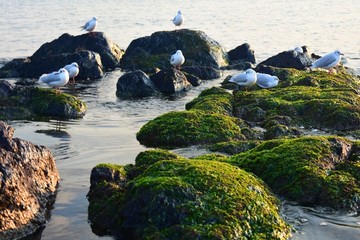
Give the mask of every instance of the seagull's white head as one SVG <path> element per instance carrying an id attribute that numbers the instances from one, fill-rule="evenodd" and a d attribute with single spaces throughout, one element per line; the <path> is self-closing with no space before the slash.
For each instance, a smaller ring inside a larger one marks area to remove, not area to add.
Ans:
<path id="1" fill-rule="evenodd" d="M 339 50 L 335 50 L 335 53 L 338 55 L 345 55 Z"/>
<path id="2" fill-rule="evenodd" d="M 244 72 L 246 72 L 246 74 L 256 74 L 256 72 L 252 69 L 248 69 Z"/>
<path id="3" fill-rule="evenodd" d="M 178 10 L 178 14 L 182 14 L 182 11 L 180 10 Z"/>
<path id="4" fill-rule="evenodd" d="M 68 72 L 65 68 L 61 68 L 60 70 L 59 68 L 59 73 L 64 73 Z"/>
<path id="5" fill-rule="evenodd" d="M 73 65 L 71 66 L 78 68 L 79 68 L 78 64 L 75 62 L 74 62 L 70 64 Z"/>
<path id="6" fill-rule="evenodd" d="M 182 51 L 181 50 L 177 50 L 176 53 L 178 55 L 182 55 Z"/>

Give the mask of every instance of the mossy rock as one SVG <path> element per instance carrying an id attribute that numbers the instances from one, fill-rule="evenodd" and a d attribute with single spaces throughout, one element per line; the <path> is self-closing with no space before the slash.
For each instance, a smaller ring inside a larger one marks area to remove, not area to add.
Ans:
<path id="1" fill-rule="evenodd" d="M 197 160 L 168 160 L 157 162 L 149 167 L 143 174 L 130 182 L 126 197 L 126 202 L 123 206 L 118 223 L 114 230 L 120 238 L 127 239 L 288 239 L 290 235 L 290 228 L 279 215 L 278 200 L 274 197 L 261 180 L 250 174 L 234 166 L 217 161 Z"/>
<path id="2" fill-rule="evenodd" d="M 240 127 L 241 121 L 235 118 L 216 113 L 210 114 L 205 113 L 202 111 L 194 111 L 175 111 L 164 114 L 150 121 L 143 126 L 137 134 L 137 140 L 142 144 L 146 146 L 153 147 L 171 148 L 213 143 L 241 139 L 245 139 Z"/>
<path id="3" fill-rule="evenodd" d="M 255 91 L 247 92 L 239 91 L 235 94 L 234 115 L 248 121 L 254 121 L 259 120 L 250 113 L 255 109 L 260 109 L 264 111 L 263 119 L 265 119 L 280 115 L 291 117 L 293 125 L 303 125 L 316 128 L 327 128 L 332 130 L 345 131 L 360 129 L 360 97 L 356 92 L 342 89 L 321 89 L 316 87 L 300 86 L 287 87 L 286 90 L 280 88 L 268 90 L 264 89 L 260 91 Z"/>
<path id="4" fill-rule="evenodd" d="M 229 93 L 225 90 L 221 88 L 213 87 L 214 88 L 207 89 L 201 92 L 198 97 L 189 102 L 185 106 L 187 110 L 193 109 L 204 111 L 208 113 L 217 113 L 225 115 L 232 116 L 232 101 L 233 99 L 232 94 Z"/>
<path id="5" fill-rule="evenodd" d="M 27 101 L 31 109 L 35 114 L 45 116 L 51 116 L 65 118 L 76 118 L 83 117 L 87 109 L 86 104 L 74 96 L 67 94 L 63 93 L 57 94 L 53 89 L 32 88 L 30 92 L 31 97 Z"/>
<path id="6" fill-rule="evenodd" d="M 360 177 L 358 169 L 358 162 L 351 160 L 352 159 L 357 159 L 358 152 L 354 152 L 353 147 L 357 145 L 348 139 L 337 137 L 301 137 L 303 138 L 274 140 L 265 141 L 251 150 L 230 157 L 229 161 L 241 168 L 254 173 L 261 178 L 277 193 L 305 205 L 318 205 L 331 207 L 336 209 L 356 211 L 360 208 Z M 353 156 L 350 160 L 348 156 Z"/>
<path id="7" fill-rule="evenodd" d="M 218 143 L 214 144 L 209 147 L 209 150 L 216 152 L 219 152 L 232 155 L 247 151 L 255 147 L 261 143 L 261 141 L 251 140 L 247 140 L 243 141 L 242 140 L 238 141 L 230 141 Z"/>
<path id="8" fill-rule="evenodd" d="M 121 60 L 121 68 L 128 70 L 140 69 L 142 70 L 158 68 L 166 68 L 171 67 L 169 60 L 172 54 L 173 54 L 180 49 L 185 57 L 185 62 L 183 66 L 195 66 L 212 67 L 217 69 L 228 64 L 227 55 L 226 51 L 219 43 L 212 39 L 203 32 L 186 29 L 182 29 L 178 31 L 164 31 L 156 32 L 149 36 L 143 37 L 133 40 L 130 44 Z"/>

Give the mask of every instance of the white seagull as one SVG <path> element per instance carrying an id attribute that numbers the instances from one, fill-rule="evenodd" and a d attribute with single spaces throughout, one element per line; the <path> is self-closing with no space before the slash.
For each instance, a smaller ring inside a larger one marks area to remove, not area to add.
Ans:
<path id="1" fill-rule="evenodd" d="M 92 32 L 95 28 L 97 24 L 97 18 L 96 16 L 94 17 L 87 22 L 82 26 L 80 27 L 84 30 L 89 31 L 87 32 Z"/>
<path id="2" fill-rule="evenodd" d="M 50 86 L 56 89 L 58 93 L 59 90 L 60 92 L 60 87 L 64 86 L 68 83 L 69 79 L 69 74 L 67 70 L 63 68 L 62 67 L 59 71 L 41 75 L 38 81 L 41 85 L 41 83 L 45 83 Z"/>
<path id="3" fill-rule="evenodd" d="M 279 81 L 278 77 L 276 76 L 271 75 L 262 73 L 257 73 L 257 79 L 256 83 L 259 87 L 264 88 L 269 88 L 276 87 L 278 85 Z"/>
<path id="4" fill-rule="evenodd" d="M 336 66 L 340 61 L 341 59 L 341 55 L 345 55 L 339 50 L 335 50 L 334 52 L 329 53 L 318 59 L 310 66 L 310 69 L 319 68 L 329 69 Z"/>
<path id="5" fill-rule="evenodd" d="M 244 88 L 252 86 L 256 83 L 257 79 L 257 73 L 252 69 L 247 69 L 245 72 L 238 74 L 235 75 L 230 78 L 229 82 L 235 83 L 239 86 L 246 87 Z"/>
<path id="6" fill-rule="evenodd" d="M 175 68 L 176 69 L 180 70 L 180 66 L 185 62 L 185 57 L 183 55 L 181 50 L 177 50 L 176 53 L 171 56 L 170 60 L 171 66 L 172 64 Z"/>
<path id="7" fill-rule="evenodd" d="M 177 15 L 172 19 L 174 20 L 172 20 L 175 26 L 176 29 L 177 25 L 179 27 L 181 26 L 184 20 L 184 18 L 180 9 L 177 13 Z"/>
<path id="8" fill-rule="evenodd" d="M 72 84 L 75 84 L 75 78 L 79 73 L 79 67 L 77 63 L 75 62 L 72 63 L 65 66 L 63 67 L 68 71 L 69 75 L 69 78 L 72 79 Z"/>

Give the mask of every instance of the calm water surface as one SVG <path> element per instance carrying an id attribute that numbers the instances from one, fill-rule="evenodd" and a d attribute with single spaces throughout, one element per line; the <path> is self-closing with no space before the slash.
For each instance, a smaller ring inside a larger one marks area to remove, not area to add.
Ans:
<path id="1" fill-rule="evenodd" d="M 133 39 L 149 35 L 157 31 L 174 29 L 171 20 L 179 8 L 185 16 L 184 28 L 202 30 L 229 50 L 246 42 L 251 45 L 259 62 L 282 51 L 287 50 L 297 45 L 308 45 L 315 53 L 322 54 L 338 49 L 345 53 L 345 65 L 351 67 L 360 75 L 360 5 L 357 0 L 335 1 L 256 0 L 252 1 L 234 0 L 212 1 L 205 0 L 169 1 L 163 0 L 109 1 L 79 0 L 75 1 L 0 0 L 0 33 L 1 37 L 0 58 L 2 62 L 18 57 L 30 56 L 44 43 L 55 39 L 65 32 L 75 35 L 82 34 L 79 27 L 94 15 L 99 19 L 97 30 L 102 31 L 124 50 Z M 89 110 L 83 119 L 61 122 L 53 120 L 48 122 L 30 121 L 14 121 L 9 123 L 15 128 L 15 136 L 50 148 L 55 158 L 61 178 L 60 187 L 51 217 L 41 239 L 105 239 L 110 237 L 100 237 L 92 233 L 91 228 L 87 221 L 87 209 L 88 203 L 86 197 L 89 187 L 89 178 L 92 167 L 101 162 L 124 164 L 133 163 L 137 154 L 146 149 L 137 142 L 135 134 L 146 122 L 163 113 L 173 110 L 184 110 L 184 104 L 197 96 L 204 88 L 218 85 L 229 72 L 225 72 L 223 78 L 207 82 L 177 99 L 161 98 L 149 98 L 133 101 L 124 101 L 116 98 L 116 81 L 124 72 L 117 70 L 108 74 L 102 79 L 86 85 L 77 84 L 76 89 L 64 89 L 87 103 Z M 284 210 L 289 222 L 293 223 L 298 230 L 293 239 L 360 239 L 360 216 L 331 214 L 319 210 L 302 208 L 284 202 Z M 180 153 L 189 156 L 199 153 L 196 148 L 176 150 Z M 55 134 L 45 132 L 58 128 L 62 130 Z"/>

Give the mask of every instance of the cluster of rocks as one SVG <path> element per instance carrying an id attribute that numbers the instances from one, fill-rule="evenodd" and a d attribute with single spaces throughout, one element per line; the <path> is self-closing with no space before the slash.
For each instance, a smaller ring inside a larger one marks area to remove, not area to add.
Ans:
<path id="1" fill-rule="evenodd" d="M 164 31 L 134 40 L 125 51 L 99 32 L 77 36 L 64 34 L 57 39 L 40 47 L 31 57 L 11 60 L 0 69 L 0 78 L 38 78 L 42 73 L 54 71 L 71 62 L 78 62 L 80 69 L 78 77 L 84 81 L 101 78 L 105 72 L 119 67 L 128 72 L 118 79 L 116 93 L 120 98 L 135 98 L 151 96 L 159 93 L 170 94 L 186 91 L 206 80 L 220 78 L 222 69 L 241 69 L 254 68 L 259 72 L 275 75 L 282 80 L 277 89 L 261 90 L 255 86 L 247 92 L 239 91 L 231 93 L 221 88 L 214 88 L 203 91 L 197 98 L 187 104 L 185 111 L 171 112 L 158 117 L 144 125 L 136 136 L 140 143 L 146 146 L 166 149 L 197 145 L 207 146 L 211 150 L 227 153 L 231 156 L 212 154 L 189 159 L 161 150 L 147 151 L 139 154 L 134 165 L 123 166 L 103 164 L 94 167 L 91 177 L 89 216 L 94 228 L 115 235 L 120 239 L 160 238 L 173 239 L 183 238 L 230 239 L 242 237 L 261 239 L 287 239 L 291 234 L 291 229 L 280 216 L 278 207 L 279 201 L 272 192 L 304 204 L 318 204 L 342 210 L 358 211 L 360 207 L 359 196 L 359 142 L 337 137 L 306 137 L 301 127 L 326 129 L 335 134 L 360 137 L 359 79 L 340 67 L 338 75 L 329 75 L 324 72 L 303 72 L 313 61 L 313 57 L 304 46 L 301 52 L 290 50 L 282 52 L 254 66 L 256 62 L 255 55 L 249 44 L 245 43 L 228 52 L 217 42 L 201 31 L 183 29 L 178 31 Z M 0 238 L 20 238 L 40 232 L 46 220 L 46 207 L 53 201 L 59 176 L 49 150 L 22 140 L 12 138 L 14 129 L 0 121 L 0 175 L 1 181 Z M 22 119 L 37 115 L 65 118 L 84 117 L 87 105 L 72 96 L 34 87 L 30 81 L 15 85 L 3 80 L 0 84 L 0 119 Z M 169 57 L 179 48 L 184 53 L 186 60 L 180 71 L 171 67 Z M 282 172 L 291 166 L 290 172 Z"/>

